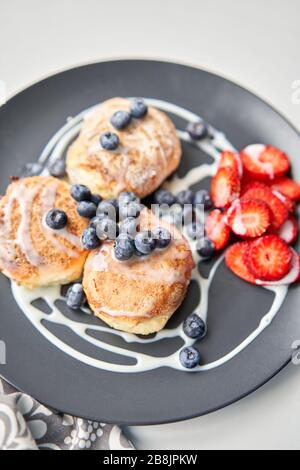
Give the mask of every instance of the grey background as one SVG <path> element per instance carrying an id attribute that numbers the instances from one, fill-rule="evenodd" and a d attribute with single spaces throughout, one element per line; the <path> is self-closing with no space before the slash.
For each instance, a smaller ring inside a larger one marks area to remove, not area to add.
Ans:
<path id="1" fill-rule="evenodd" d="M 53 0 L 46 2 L 35 0 L 0 0 L 0 79 L 6 82 L 8 95 L 12 95 L 29 84 L 57 71 L 79 64 L 115 57 L 146 57 L 161 58 L 193 64 L 223 75 L 250 89 L 271 103 L 300 129 L 300 106 L 292 103 L 292 83 L 300 77 L 299 47 L 300 33 L 299 24 L 300 0 L 243 0 L 126 0 Z M 240 402 L 208 416 L 177 424 L 139 428 L 131 427 L 128 431 L 137 447 L 143 449 L 160 449 L 271 448 L 300 449 L 300 400 L 299 367 L 291 365 L 263 388 Z"/>

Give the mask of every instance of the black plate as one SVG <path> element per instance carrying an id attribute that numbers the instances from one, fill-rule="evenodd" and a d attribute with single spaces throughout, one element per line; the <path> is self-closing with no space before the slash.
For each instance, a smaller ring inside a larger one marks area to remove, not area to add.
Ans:
<path id="1" fill-rule="evenodd" d="M 41 336 L 18 308 L 11 294 L 8 280 L 0 276 L 0 339 L 5 340 L 7 347 L 7 365 L 0 367 L 1 375 L 16 386 L 49 406 L 68 413 L 107 422 L 138 424 L 170 422 L 204 414 L 229 404 L 250 393 L 271 378 L 291 359 L 291 343 L 300 337 L 299 287 L 292 287 L 284 304 L 271 326 L 240 354 L 225 365 L 209 372 L 192 374 L 164 368 L 141 374 L 118 374 L 97 370 L 73 359 L 56 348 Z M 299 134 L 288 122 L 269 106 L 254 95 L 225 79 L 204 71 L 182 65 L 151 61 L 126 60 L 100 63 L 81 67 L 58 74 L 34 85 L 16 96 L 0 109 L 0 150 L 1 192 L 5 190 L 10 176 L 15 174 L 22 165 L 38 158 L 46 142 L 65 122 L 67 117 L 103 100 L 115 96 L 146 96 L 170 101 L 197 113 L 217 128 L 223 130 L 236 147 L 240 148 L 250 143 L 261 142 L 278 146 L 290 155 L 295 176 L 300 180 L 300 155 Z M 200 346 L 204 362 L 212 361 L 232 349 L 255 329 L 272 302 L 272 293 L 241 282 L 221 265 L 212 286 L 209 308 L 209 334 Z M 171 326 L 177 323 L 196 302 L 197 293 L 191 288 L 190 294 L 179 311 L 171 321 Z M 180 172 L 184 172 L 201 158 L 201 153 L 196 157 L 190 148 L 186 147 Z M 169 346 L 165 344 L 152 346 L 158 355 Z M 69 340 L 68 333 L 63 331 L 62 336 Z M 73 339 L 75 345 L 80 345 Z"/>

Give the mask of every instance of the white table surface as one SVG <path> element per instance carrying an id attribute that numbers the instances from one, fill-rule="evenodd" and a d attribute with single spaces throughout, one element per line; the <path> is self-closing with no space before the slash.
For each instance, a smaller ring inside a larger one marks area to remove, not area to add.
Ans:
<path id="1" fill-rule="evenodd" d="M 271 103 L 287 117 L 300 130 L 300 105 L 292 103 L 292 83 L 300 78 L 300 0 L 292 0 L 157 0 L 0 0 L 0 80 L 5 81 L 8 94 L 12 95 L 29 84 L 55 72 L 80 64 L 115 57 L 143 57 L 162 58 L 194 64 L 225 76 L 250 89 Z M 131 427 L 126 429 L 138 449 L 300 449 L 300 394 L 299 367 L 291 365 L 256 393 L 229 407 L 207 416 L 175 424 L 146 427 Z"/>

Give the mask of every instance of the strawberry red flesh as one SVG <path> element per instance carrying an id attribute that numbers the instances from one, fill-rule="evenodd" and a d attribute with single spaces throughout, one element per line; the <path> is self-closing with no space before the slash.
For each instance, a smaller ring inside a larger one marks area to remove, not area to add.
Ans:
<path id="1" fill-rule="evenodd" d="M 228 223 L 231 229 L 235 234 L 244 238 L 255 238 L 264 234 L 270 226 L 271 222 L 271 215 L 270 210 L 267 204 L 261 200 L 249 199 L 243 199 L 241 200 L 236 200 L 227 213 Z"/>
<path id="2" fill-rule="evenodd" d="M 215 176 L 213 177 L 211 185 L 211 196 L 215 207 L 220 208 L 224 208 L 229 207 L 234 200 L 239 197 L 240 191 L 240 179 L 238 173 L 233 169 L 229 167 L 221 167 L 217 172 Z"/>
<path id="3" fill-rule="evenodd" d="M 224 215 L 221 211 L 216 209 L 211 212 L 208 216 L 206 220 L 205 227 L 205 231 L 207 236 L 214 244 L 216 250 L 220 250 L 224 248 L 227 244 L 229 240 L 230 234 L 230 230 L 226 222 Z"/>
<path id="4" fill-rule="evenodd" d="M 255 145 L 250 145 L 242 150 L 240 154 L 245 170 L 251 177 L 268 181 L 269 180 L 273 180 L 278 177 L 284 176 L 289 171 L 290 165 L 289 160 L 286 154 L 279 149 L 268 145 L 254 144 Z"/>
<path id="5" fill-rule="evenodd" d="M 251 283 L 255 284 L 256 281 L 254 276 L 248 268 L 244 258 L 245 258 L 247 251 L 248 253 L 249 242 L 238 242 L 233 245 L 227 249 L 225 258 L 225 262 L 227 266 L 235 275 L 244 280 Z"/>

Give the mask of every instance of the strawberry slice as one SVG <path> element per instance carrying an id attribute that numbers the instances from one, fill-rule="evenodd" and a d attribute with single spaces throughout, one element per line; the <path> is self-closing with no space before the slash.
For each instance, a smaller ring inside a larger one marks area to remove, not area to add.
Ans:
<path id="1" fill-rule="evenodd" d="M 249 242 L 237 242 L 227 249 L 225 258 L 225 262 L 228 268 L 236 275 L 240 278 L 248 282 L 256 284 L 255 278 L 250 271 L 247 266 L 244 259 L 248 251 L 249 247 Z"/>
<path id="2" fill-rule="evenodd" d="M 242 199 L 255 199 L 260 200 L 264 202 L 268 205 L 272 215 L 272 221 L 271 226 L 273 230 L 277 231 L 283 224 L 287 220 L 289 213 L 287 207 L 283 201 L 266 185 L 260 182 L 255 182 L 250 184 L 248 188 L 244 193 Z"/>
<path id="3" fill-rule="evenodd" d="M 292 248 L 291 249 L 292 255 L 291 268 L 287 274 L 282 278 L 278 281 L 268 281 L 256 280 L 256 285 L 273 286 L 288 285 L 296 282 L 299 281 L 300 277 L 300 258 L 297 252 Z"/>
<path id="4" fill-rule="evenodd" d="M 266 180 L 273 180 L 278 177 L 284 176 L 290 168 L 289 160 L 286 154 L 277 148 L 268 145 L 258 144 L 250 145 L 243 149 L 240 154 L 245 170 L 254 178 Z"/>
<path id="5" fill-rule="evenodd" d="M 278 191 L 279 191 L 285 196 L 296 202 L 300 200 L 300 186 L 298 183 L 291 179 L 287 177 L 283 177 L 275 180 L 272 185 L 272 188 Z"/>
<path id="6" fill-rule="evenodd" d="M 294 213 L 296 208 L 296 204 L 295 201 L 284 195 L 279 191 L 275 189 L 271 188 L 272 191 L 275 196 L 283 202 L 287 209 L 289 213 Z"/>
<path id="7" fill-rule="evenodd" d="M 213 177 L 211 185 L 211 196 L 214 203 L 215 207 L 220 208 L 225 208 L 231 205 L 232 202 L 239 196 L 240 192 L 240 181 L 238 173 L 233 169 L 229 167 L 224 167 L 219 169 L 214 177 Z"/>
<path id="8" fill-rule="evenodd" d="M 211 212 L 208 216 L 206 220 L 205 227 L 205 231 L 207 236 L 214 244 L 216 250 L 220 250 L 224 248 L 228 242 L 230 235 L 230 230 L 226 223 L 226 219 L 221 211 L 216 209 Z"/>
<path id="9" fill-rule="evenodd" d="M 294 216 L 290 216 L 283 225 L 278 232 L 279 237 L 283 239 L 288 245 L 293 244 L 296 240 L 298 236 L 298 224 L 297 220 Z"/>
<path id="10" fill-rule="evenodd" d="M 236 172 L 239 176 L 241 178 L 243 174 L 243 168 L 240 156 L 237 152 L 229 151 L 224 151 L 221 153 L 220 160 L 218 166 L 219 170 L 221 168 L 229 167 L 234 170 L 236 171 Z"/>
<path id="11" fill-rule="evenodd" d="M 271 213 L 269 207 L 265 202 L 255 199 L 246 199 L 237 199 L 232 205 L 227 214 L 227 218 L 228 224 L 232 231 L 237 235 L 244 238 L 254 238 L 259 237 L 265 233 L 271 224 Z"/>
<path id="12" fill-rule="evenodd" d="M 280 280 L 290 271 L 292 262 L 292 252 L 288 245 L 277 235 L 266 235 L 254 241 L 249 245 L 245 260 L 248 268 L 255 278 L 264 281 L 276 281 Z"/>

